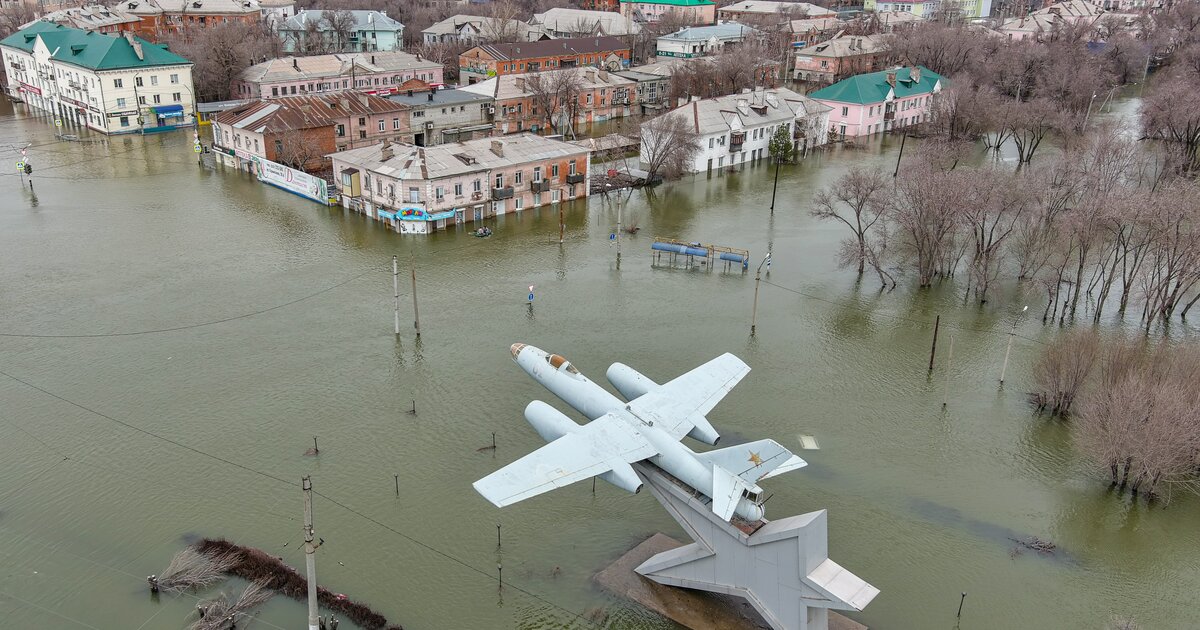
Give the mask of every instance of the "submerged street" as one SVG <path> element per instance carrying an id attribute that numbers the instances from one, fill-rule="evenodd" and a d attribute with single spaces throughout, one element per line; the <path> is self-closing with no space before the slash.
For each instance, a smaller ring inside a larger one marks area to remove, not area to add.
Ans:
<path id="1" fill-rule="evenodd" d="M 621 238 L 622 264 L 616 269 L 617 196 L 597 196 L 565 205 L 566 243 L 558 245 L 559 210 L 549 206 L 499 217 L 489 239 L 473 238 L 467 229 L 426 236 L 398 235 L 372 220 L 264 186 L 245 173 L 197 165 L 190 132 L 58 141 L 53 123 L 0 103 L 0 154 L 10 165 L 0 176 L 0 564 L 0 609 L 9 628 L 180 628 L 197 604 L 191 595 L 151 598 L 145 580 L 195 537 L 227 538 L 303 566 L 301 475 L 313 478 L 319 583 L 371 606 L 405 628 L 561 628 L 671 628 L 672 624 L 599 590 L 590 577 L 655 532 L 686 536 L 652 498 L 585 482 L 499 510 L 475 492 L 471 483 L 543 444 L 521 412 L 535 398 L 569 410 L 513 365 L 509 346 L 521 341 L 564 356 L 599 385 L 609 364 L 620 360 L 660 383 L 728 351 L 753 369 L 709 416 L 728 444 L 771 437 L 807 460 L 807 468 L 765 481 L 768 519 L 828 509 L 830 557 L 882 591 L 865 613 L 849 615 L 873 628 L 1102 628 L 1113 616 L 1132 617 L 1148 629 L 1200 626 L 1192 601 L 1200 587 L 1200 499 L 1178 491 L 1167 505 L 1112 497 L 1073 451 L 1067 425 L 1036 416 L 1025 398 L 1037 345 L 1058 332 L 1034 315 L 1021 320 L 1003 388 L 997 384 L 1011 322 L 1024 304 L 1041 313 L 1042 290 L 1005 280 L 986 307 L 967 305 L 954 281 L 920 292 L 905 274 L 891 294 L 835 264 L 843 229 L 808 216 L 811 194 L 856 164 L 894 168 L 900 138 L 826 150 L 780 172 L 775 214 L 768 213 L 774 169 L 765 162 L 744 171 L 632 191 L 621 220 L 641 231 Z M 749 271 L 653 265 L 649 247 L 655 236 L 750 249 Z M 297 628 L 304 605 L 277 596 L 257 619 L 262 627 Z M 749 336 L 755 270 L 769 246 L 773 262 L 759 289 L 756 337 Z M 402 334 L 393 336 L 392 255 L 399 256 Z M 416 269 L 421 335 L 413 331 L 409 265 Z M 1015 548 L 1032 536 L 1058 545 L 1054 555 Z M 941 315 L 937 368 L 927 373 L 934 318 Z M 34 190 L 12 166 L 27 143 Z M 802 450 L 802 436 L 814 436 L 820 450 Z M 320 455 L 305 456 L 316 435 Z"/>

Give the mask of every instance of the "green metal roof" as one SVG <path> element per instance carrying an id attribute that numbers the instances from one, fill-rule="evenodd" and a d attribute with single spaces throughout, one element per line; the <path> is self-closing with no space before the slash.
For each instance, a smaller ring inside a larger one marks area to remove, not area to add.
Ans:
<path id="1" fill-rule="evenodd" d="M 116 37 L 42 21 L 37 22 L 0 41 L 0 46 L 9 47 L 31 52 L 39 37 L 51 52 L 53 60 L 95 70 L 110 70 L 154 66 L 191 64 L 189 60 L 168 51 L 165 46 L 154 44 L 136 37 L 142 48 L 142 58 L 138 56 L 130 42 L 123 36 Z"/>
<path id="2" fill-rule="evenodd" d="M 711 0 L 618 0 L 622 3 L 633 3 L 656 4 L 676 6 L 696 6 L 713 5 L 716 3 Z"/>
<path id="3" fill-rule="evenodd" d="M 889 70 L 857 75 L 808 94 L 809 98 L 821 100 L 864 105 L 882 102 L 886 99 L 890 86 L 887 81 L 887 74 L 894 71 L 896 75 L 895 98 L 899 99 L 912 96 L 932 93 L 934 86 L 944 78 L 921 65 L 916 67 L 920 70 L 920 82 L 912 81 L 910 68 L 906 67 Z"/>

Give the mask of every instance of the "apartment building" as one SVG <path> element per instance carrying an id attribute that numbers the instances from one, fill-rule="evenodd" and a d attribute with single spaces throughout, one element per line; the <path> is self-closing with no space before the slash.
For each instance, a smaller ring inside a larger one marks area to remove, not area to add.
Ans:
<path id="1" fill-rule="evenodd" d="M 459 90 L 490 97 L 494 100 L 495 113 L 493 125 L 496 134 L 508 134 L 529 131 L 540 133 L 565 133 L 576 125 L 588 125 L 636 113 L 638 81 L 598 68 L 568 68 L 566 69 L 495 77 Z"/>
<path id="2" fill-rule="evenodd" d="M 291 56 L 278 58 L 250 66 L 240 74 L 233 87 L 233 92 L 239 99 L 268 99 L 294 95 L 315 94 L 353 89 L 382 96 L 399 92 L 406 82 L 416 79 L 432 85 L 441 85 L 443 80 L 443 65 L 403 51 L 380 51 L 368 53 L 344 53 L 310 56 Z"/>
<path id="3" fill-rule="evenodd" d="M 943 87 L 943 77 L 921 66 L 898 68 L 854 76 L 808 94 L 810 98 L 832 108 L 829 118 L 830 132 L 845 137 L 864 136 L 927 122 L 932 118 L 933 103 Z"/>
<path id="4" fill-rule="evenodd" d="M 614 71 L 627 67 L 630 62 L 630 48 L 623 38 L 609 36 L 544 40 L 526 43 L 484 44 L 471 48 L 460 55 L 460 82 L 465 81 L 468 85 L 496 76 L 565 68 L 592 66 Z"/>

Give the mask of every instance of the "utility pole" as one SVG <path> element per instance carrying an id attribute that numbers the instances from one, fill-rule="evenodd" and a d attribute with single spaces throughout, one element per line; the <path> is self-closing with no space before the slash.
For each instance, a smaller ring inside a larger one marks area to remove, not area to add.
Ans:
<path id="1" fill-rule="evenodd" d="M 305 475 L 302 479 L 302 487 L 304 494 L 304 526 L 306 570 L 308 597 L 308 630 L 319 630 L 315 551 L 319 545 L 314 543 L 315 536 L 313 527 L 312 504 L 312 488 L 310 476 Z"/>
<path id="2" fill-rule="evenodd" d="M 752 309 L 752 314 L 751 337 L 755 336 L 756 332 L 756 322 L 757 302 L 759 290 L 759 285 L 761 278 L 761 271 L 764 264 L 770 262 L 770 253 L 768 253 L 756 270 L 754 299 Z"/>
<path id="3" fill-rule="evenodd" d="M 1013 321 L 1013 323 L 1008 340 L 1007 347 L 1000 378 L 1001 386 L 1004 383 L 1007 365 L 1009 358 L 1016 328 L 1020 318 L 1028 309 L 1028 305 L 1026 305 Z"/>
<path id="4" fill-rule="evenodd" d="M 419 314 L 418 308 L 416 285 L 415 266 L 411 266 L 412 293 L 414 310 L 414 324 L 416 331 L 416 335 L 419 339 L 420 335 Z"/>
<path id="5" fill-rule="evenodd" d="M 907 136 L 907 129 L 906 127 L 902 137 L 902 141 L 900 149 L 898 154 L 897 161 L 893 176 L 894 178 L 898 176 L 899 169 L 902 156 Z"/>
<path id="6" fill-rule="evenodd" d="M 622 211 L 624 203 L 623 201 L 618 201 L 618 206 L 617 227 L 616 232 L 617 252 L 616 266 L 619 271 L 621 259 L 621 242 L 622 220 Z"/>
<path id="7" fill-rule="evenodd" d="M 1087 126 L 1090 118 L 1090 114 L 1093 102 L 1097 98 L 1098 94 L 1097 92 L 1094 92 L 1089 103 L 1085 116 L 1085 120 L 1083 121 L 1082 132 L 1086 133 Z"/>
<path id="8" fill-rule="evenodd" d="M 564 244 L 565 230 L 565 224 L 564 211 L 561 200 L 559 204 L 560 224 L 560 245 Z"/>
<path id="9" fill-rule="evenodd" d="M 398 287 L 398 259 L 395 254 L 393 257 L 393 275 L 394 297 L 394 324 L 395 336 L 400 334 L 399 296 Z"/>
<path id="10" fill-rule="evenodd" d="M 778 177 L 780 165 L 778 158 L 775 162 L 776 167 L 774 177 L 773 189 L 772 194 L 772 199 L 770 207 L 770 211 L 772 215 L 774 210 L 778 180 Z"/>

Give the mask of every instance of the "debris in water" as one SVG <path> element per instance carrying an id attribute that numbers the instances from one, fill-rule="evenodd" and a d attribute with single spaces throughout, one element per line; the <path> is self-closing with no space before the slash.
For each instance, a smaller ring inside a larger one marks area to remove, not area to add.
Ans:
<path id="1" fill-rule="evenodd" d="M 195 546 L 188 546 L 176 554 L 161 574 L 148 576 L 147 580 L 152 592 L 164 591 L 176 593 L 192 589 L 201 589 L 211 586 L 224 579 L 226 573 L 233 567 L 237 560 L 235 556 L 228 554 L 208 554 L 200 552 Z"/>
<path id="2" fill-rule="evenodd" d="M 265 581 L 257 581 L 249 584 L 243 592 L 235 599 L 229 599 L 223 594 L 214 599 L 203 601 L 196 607 L 200 618 L 189 626 L 189 630 L 224 630 L 237 627 L 240 620 L 249 615 L 251 610 L 263 604 L 273 596 L 273 592 L 266 587 Z"/>
<path id="3" fill-rule="evenodd" d="M 1025 539 L 1009 538 L 1020 545 L 1032 550 L 1048 554 L 1052 554 L 1056 549 L 1056 545 L 1049 541 L 1043 540 L 1035 536 L 1031 536 Z"/>

